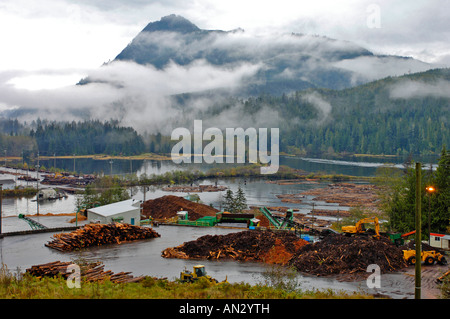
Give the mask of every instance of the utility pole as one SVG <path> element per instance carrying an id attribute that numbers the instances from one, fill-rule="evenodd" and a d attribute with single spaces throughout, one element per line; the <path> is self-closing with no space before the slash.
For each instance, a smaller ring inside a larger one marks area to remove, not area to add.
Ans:
<path id="1" fill-rule="evenodd" d="M 422 261 L 421 254 L 421 163 L 416 163 L 416 169 L 415 174 L 416 174 L 415 209 L 415 227 L 416 231 L 415 236 L 416 259 L 415 266 L 415 299 L 421 299 L 421 259 Z"/>
<path id="2" fill-rule="evenodd" d="M 38 155 L 36 168 L 37 176 L 37 192 L 36 196 L 37 210 L 37 215 L 39 215 L 39 180 L 40 182 L 39 175 L 39 167 L 40 169 L 39 160 L 39 151 L 37 154 L 37 157 Z"/>
<path id="3" fill-rule="evenodd" d="M 0 236 L 2 233 L 2 198 L 3 188 L 2 190 L 3 184 L 0 183 Z"/>

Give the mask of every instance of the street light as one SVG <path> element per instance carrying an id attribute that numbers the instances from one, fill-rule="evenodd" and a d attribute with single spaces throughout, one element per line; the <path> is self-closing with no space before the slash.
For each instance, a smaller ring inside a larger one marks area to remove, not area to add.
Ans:
<path id="1" fill-rule="evenodd" d="M 427 186 L 426 188 L 427 194 L 428 192 L 429 202 L 428 220 L 428 226 L 429 240 L 429 244 L 431 244 L 431 208 L 431 194 L 435 192 L 436 190 L 437 189 L 433 186 Z"/>

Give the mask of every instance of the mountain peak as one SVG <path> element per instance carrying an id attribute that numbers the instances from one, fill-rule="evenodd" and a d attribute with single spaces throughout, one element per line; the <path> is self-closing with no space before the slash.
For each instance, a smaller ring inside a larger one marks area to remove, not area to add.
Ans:
<path id="1" fill-rule="evenodd" d="M 200 30 L 197 26 L 185 18 L 179 15 L 171 14 L 172 15 L 162 17 L 160 21 L 152 22 L 147 25 L 142 31 L 144 32 L 165 31 L 169 31 L 182 33 L 186 33 L 195 32 Z"/>

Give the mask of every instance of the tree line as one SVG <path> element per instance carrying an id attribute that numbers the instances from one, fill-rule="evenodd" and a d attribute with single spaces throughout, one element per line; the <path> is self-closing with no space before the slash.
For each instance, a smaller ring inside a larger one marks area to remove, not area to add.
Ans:
<path id="1" fill-rule="evenodd" d="M 421 186 L 422 233 L 428 238 L 428 228 L 431 232 L 442 233 L 450 233 L 450 152 L 443 146 L 437 168 L 433 171 L 432 167 L 423 166 Z M 379 179 L 383 190 L 380 195 L 382 200 L 383 209 L 388 215 L 390 229 L 396 231 L 404 233 L 411 231 L 415 229 L 415 204 L 416 180 L 415 167 L 411 165 L 402 170 L 387 168 L 381 169 L 379 173 Z"/>
<path id="2" fill-rule="evenodd" d="M 146 152 L 147 149 L 142 136 L 137 133 L 133 128 L 129 127 L 120 126 L 119 122 L 114 120 L 102 122 L 98 120 L 63 122 L 37 120 L 28 125 L 19 124 L 17 120 L 7 119 L 3 119 L 1 123 L 3 128 L 0 132 L 0 150 L 6 150 L 7 156 L 22 156 L 26 157 L 32 154 L 51 155 L 61 156 L 74 154 L 79 155 L 104 154 L 113 155 L 136 155 Z"/>

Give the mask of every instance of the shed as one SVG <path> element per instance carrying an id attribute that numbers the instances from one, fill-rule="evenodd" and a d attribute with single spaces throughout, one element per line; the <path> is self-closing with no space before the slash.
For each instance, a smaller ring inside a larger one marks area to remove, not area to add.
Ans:
<path id="1" fill-rule="evenodd" d="M 88 209 L 87 212 L 87 219 L 92 222 L 99 222 L 105 224 L 113 222 L 118 222 L 125 223 L 133 225 L 140 225 L 140 215 L 142 201 L 133 199 L 129 199 L 131 200 L 127 200 L 106 205 Z"/>
<path id="2" fill-rule="evenodd" d="M 430 233 L 430 244 L 432 247 L 446 249 L 450 249 L 450 235 L 446 234 Z"/>

